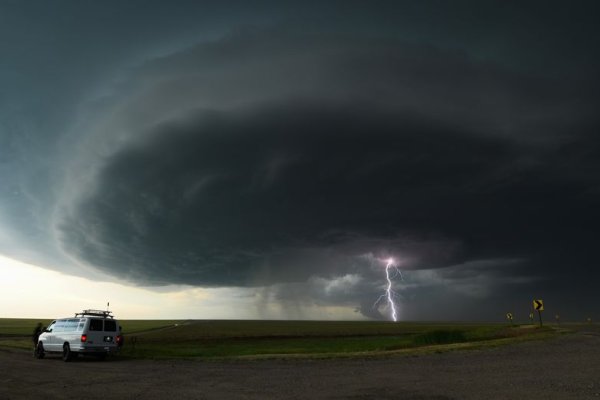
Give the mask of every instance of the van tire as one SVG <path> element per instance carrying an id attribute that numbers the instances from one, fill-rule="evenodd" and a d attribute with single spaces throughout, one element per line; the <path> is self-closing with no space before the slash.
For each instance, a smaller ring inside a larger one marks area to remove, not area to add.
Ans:
<path id="1" fill-rule="evenodd" d="M 38 343 L 34 351 L 34 357 L 38 359 L 43 359 L 45 355 L 44 347 L 42 342 L 38 342 Z"/>
<path id="2" fill-rule="evenodd" d="M 74 356 L 74 354 L 70 349 L 70 347 L 68 343 L 66 343 L 63 345 L 63 349 L 62 358 L 64 362 L 68 362 L 72 360 Z"/>

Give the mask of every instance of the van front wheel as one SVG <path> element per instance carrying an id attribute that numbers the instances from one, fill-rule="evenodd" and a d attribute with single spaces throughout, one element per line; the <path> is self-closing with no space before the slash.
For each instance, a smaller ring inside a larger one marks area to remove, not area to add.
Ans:
<path id="1" fill-rule="evenodd" d="M 65 343 L 63 346 L 63 350 L 62 357 L 63 361 L 67 362 L 72 360 L 74 356 L 74 354 L 70 349 L 70 347 L 68 343 Z"/>

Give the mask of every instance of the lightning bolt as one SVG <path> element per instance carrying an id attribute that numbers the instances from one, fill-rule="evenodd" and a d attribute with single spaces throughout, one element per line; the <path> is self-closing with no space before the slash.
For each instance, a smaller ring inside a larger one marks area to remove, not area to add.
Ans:
<path id="1" fill-rule="evenodd" d="M 403 279 L 401 271 L 395 266 L 394 261 L 391 257 L 390 259 L 386 260 L 386 274 L 387 286 L 384 294 L 382 294 L 374 304 L 372 308 L 376 308 L 382 299 L 387 299 L 387 303 L 391 311 L 393 321 L 397 323 L 397 317 L 396 306 L 394 302 L 394 297 L 398 296 L 392 288 L 392 281 L 395 277 L 400 276 L 401 281 Z M 390 274 L 390 270 L 393 270 L 393 275 Z"/>

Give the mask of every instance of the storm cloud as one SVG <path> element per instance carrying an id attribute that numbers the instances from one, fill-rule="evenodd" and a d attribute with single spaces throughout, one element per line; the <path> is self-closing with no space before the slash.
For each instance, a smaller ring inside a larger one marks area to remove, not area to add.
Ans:
<path id="1" fill-rule="evenodd" d="M 113 140 L 124 144 L 96 154 L 93 177 L 57 221 L 63 248 L 77 259 L 132 282 L 157 285 L 174 283 L 204 286 L 263 286 L 356 276 L 376 282 L 378 271 L 364 256 L 397 257 L 405 270 L 435 269 L 496 259 L 497 266 L 519 258 L 521 267 L 504 273 L 531 280 L 543 263 L 590 241 L 588 231 L 597 222 L 598 152 L 590 135 L 599 126 L 590 104 L 582 105 L 575 82 L 534 77 L 471 59 L 467 55 L 398 41 L 306 36 L 253 32 L 208 43 L 147 63 L 136 70 L 122 96 L 128 98 L 103 127 L 105 144 Z"/>

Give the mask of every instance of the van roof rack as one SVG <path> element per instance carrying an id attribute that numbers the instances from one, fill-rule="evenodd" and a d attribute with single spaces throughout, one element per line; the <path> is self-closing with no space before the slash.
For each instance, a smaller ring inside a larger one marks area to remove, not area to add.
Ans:
<path id="1" fill-rule="evenodd" d="M 79 313 L 75 313 L 75 317 L 94 316 L 96 316 L 106 318 L 114 318 L 111 311 L 103 310 L 86 309 Z"/>

